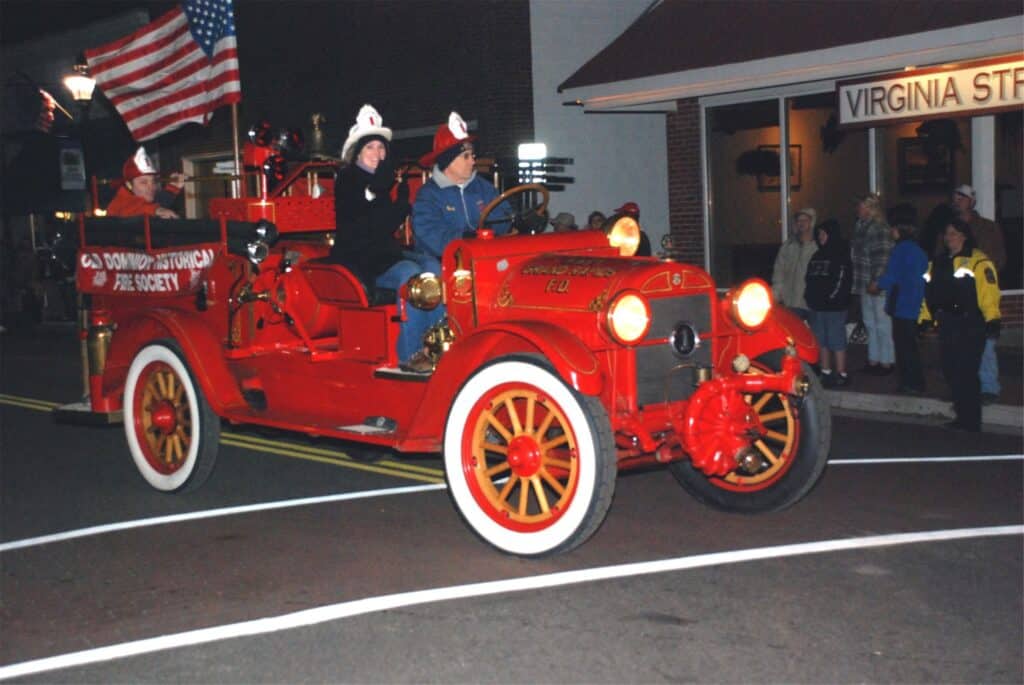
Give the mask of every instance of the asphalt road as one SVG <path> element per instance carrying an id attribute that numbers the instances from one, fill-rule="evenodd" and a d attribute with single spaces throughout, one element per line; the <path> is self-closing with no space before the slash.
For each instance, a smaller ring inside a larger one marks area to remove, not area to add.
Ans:
<path id="1" fill-rule="evenodd" d="M 1024 680 L 1021 435 L 962 434 L 933 426 L 837 416 L 831 462 L 821 483 L 803 502 L 785 512 L 753 517 L 727 515 L 703 507 L 684 493 L 665 470 L 623 475 L 606 523 L 591 540 L 571 554 L 532 562 L 505 556 L 480 543 L 462 524 L 445 494 L 436 458 L 355 463 L 337 443 L 237 429 L 225 435 L 217 468 L 204 489 L 189 495 L 165 495 L 148 488 L 131 463 L 121 429 L 57 425 L 48 414 L 53 403 L 77 398 L 77 351 L 68 329 L 0 336 L 0 678 L 29 682 L 1018 682 Z"/>

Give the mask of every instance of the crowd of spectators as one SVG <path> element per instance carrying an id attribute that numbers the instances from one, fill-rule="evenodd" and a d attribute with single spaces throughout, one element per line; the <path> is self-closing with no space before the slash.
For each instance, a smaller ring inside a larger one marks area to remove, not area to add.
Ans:
<path id="1" fill-rule="evenodd" d="M 839 223 L 832 217 L 818 224 L 814 208 L 800 209 L 793 217 L 793 232 L 777 252 L 771 285 L 777 302 L 808 322 L 822 349 L 818 371 L 826 388 L 843 388 L 852 384 L 845 354 L 850 335 L 861 327 L 866 333 L 867 361 L 860 373 L 884 377 L 898 371 L 897 393 L 920 395 L 926 390 L 917 337 L 937 326 L 943 372 L 951 390 L 956 418 L 949 427 L 972 431 L 980 430 L 981 406 L 998 400 L 1000 391 L 995 347 L 1000 331 L 998 272 L 1007 259 L 1000 226 L 978 215 L 974 188 L 961 184 L 951 195 L 950 202 L 935 209 L 921 227 L 915 207 L 907 204 L 890 207 L 887 213 L 877 193 L 857 197 L 850 244 L 843 242 Z"/>

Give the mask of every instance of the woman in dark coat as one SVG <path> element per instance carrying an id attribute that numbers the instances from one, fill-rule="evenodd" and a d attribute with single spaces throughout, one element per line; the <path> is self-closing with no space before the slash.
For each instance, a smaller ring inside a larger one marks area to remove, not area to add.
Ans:
<path id="1" fill-rule="evenodd" d="M 400 300 L 400 288 L 412 277 L 425 271 L 440 275 L 440 263 L 433 257 L 404 249 L 395 235 L 409 213 L 408 186 L 399 184 L 396 201 L 391 199 L 391 191 L 396 182 L 394 164 L 389 158 L 390 129 L 383 126 L 379 113 L 371 105 L 363 105 L 342 148 L 342 158 L 347 164 L 338 172 L 335 185 L 336 228 L 335 241 L 331 251 L 332 260 L 347 267 L 361 279 L 365 285 L 395 290 Z M 397 353 L 400 366 L 404 365 L 422 346 L 422 341 L 416 331 L 425 331 L 443 316 L 443 307 L 428 311 L 406 306 L 397 341 Z"/>

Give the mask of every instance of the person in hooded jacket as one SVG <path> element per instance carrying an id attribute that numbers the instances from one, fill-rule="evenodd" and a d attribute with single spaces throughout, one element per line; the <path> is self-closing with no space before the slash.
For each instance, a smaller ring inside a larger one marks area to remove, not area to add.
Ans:
<path id="1" fill-rule="evenodd" d="M 928 267 L 928 256 L 915 240 L 917 213 L 912 205 L 901 205 L 894 208 L 890 214 L 891 234 L 896 243 L 891 253 L 885 270 L 875 286 L 868 285 L 868 292 L 875 295 L 885 291 L 887 295 L 886 311 L 892 318 L 893 337 L 897 370 L 901 379 L 899 393 L 920 394 L 926 389 L 917 342 L 917 324 L 924 295 L 924 274 Z"/>
<path id="2" fill-rule="evenodd" d="M 841 239 L 838 221 L 831 219 L 823 222 L 814 228 L 814 238 L 818 248 L 807 263 L 805 279 L 804 298 L 810 311 L 810 324 L 820 347 L 820 366 L 823 385 L 827 387 L 845 387 L 850 384 L 846 357 L 847 339 L 846 326 L 847 312 L 851 298 L 852 266 L 848 244 Z M 833 373 L 832 360 L 833 354 L 835 358 L 835 368 Z"/>
<path id="3" fill-rule="evenodd" d="M 933 261 L 925 278 L 925 303 L 921 311 L 921 321 L 935 321 L 938 325 L 941 363 L 944 375 L 951 388 L 956 418 L 946 426 L 977 433 L 981 428 L 981 387 L 977 371 L 987 339 L 999 339 L 1001 324 L 1000 293 L 996 268 L 988 256 L 976 247 L 970 225 L 958 218 L 953 218 L 947 226 L 944 235 L 946 250 Z"/>
<path id="4" fill-rule="evenodd" d="M 391 199 L 391 192 L 396 183 L 395 168 L 389 157 L 389 146 L 392 136 L 391 130 L 383 125 L 382 118 L 371 105 L 363 105 L 342 148 L 342 160 L 348 164 L 339 170 L 335 182 L 336 233 L 330 259 L 345 266 L 367 285 L 398 291 L 411 277 L 424 272 L 440 274 L 440 263 L 432 256 L 403 249 L 395 234 L 409 212 L 408 186 L 399 184 L 396 201 Z M 397 352 L 400 365 L 407 363 L 421 347 L 423 333 L 441 318 L 442 312 L 406 307 L 397 342 Z"/>

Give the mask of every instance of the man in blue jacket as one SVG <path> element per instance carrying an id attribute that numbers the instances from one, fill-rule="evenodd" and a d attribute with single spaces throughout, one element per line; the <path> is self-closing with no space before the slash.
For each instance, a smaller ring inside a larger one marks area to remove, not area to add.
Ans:
<path id="1" fill-rule="evenodd" d="M 432 151 L 420 159 L 421 165 L 432 169 L 429 180 L 419 189 L 412 210 L 412 226 L 416 252 L 440 260 L 445 249 L 453 240 L 475 236 L 482 209 L 499 194 L 491 183 L 477 175 L 475 168 L 476 158 L 473 142 L 477 136 L 469 135 L 465 122 L 457 112 L 451 112 L 448 122 L 440 126 L 435 134 Z M 513 211 L 507 202 L 502 202 L 489 215 L 497 221 L 488 226 L 498 235 L 506 234 L 510 230 Z M 407 370 L 422 373 L 432 371 L 433 363 L 426 351 L 420 351 L 402 366 Z M 417 331 L 420 338 L 427 330 Z"/>
<path id="2" fill-rule="evenodd" d="M 481 210 L 498 195 L 493 185 L 475 172 L 476 157 L 473 145 L 476 136 L 469 135 L 464 121 L 456 112 L 452 112 L 447 124 L 440 126 L 434 138 L 433 150 L 419 159 L 422 166 L 432 168 L 430 179 L 419 189 L 412 211 L 413 231 L 417 250 L 439 259 L 447 245 L 453 240 L 474 235 L 479 221 Z M 507 203 L 503 203 L 491 212 L 491 217 L 498 219 L 510 218 L 513 212 Z M 510 230 L 510 221 L 505 220 L 490 226 L 498 236 Z"/>

